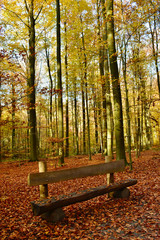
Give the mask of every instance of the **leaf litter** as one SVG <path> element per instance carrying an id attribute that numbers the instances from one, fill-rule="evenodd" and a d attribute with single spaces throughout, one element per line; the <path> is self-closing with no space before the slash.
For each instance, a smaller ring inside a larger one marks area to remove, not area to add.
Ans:
<path id="1" fill-rule="evenodd" d="M 160 166 L 160 151 L 152 149 L 142 152 L 138 160 L 133 152 L 133 171 L 131 172 L 128 167 L 124 172 L 115 174 L 115 181 L 132 178 L 138 180 L 138 183 L 130 188 L 131 196 L 127 199 L 109 199 L 107 194 L 81 203 L 74 204 L 64 208 L 66 216 L 62 221 L 55 224 L 49 223 L 39 217 L 33 216 L 31 208 L 30 202 L 39 199 L 38 187 L 29 187 L 27 184 L 27 177 L 29 173 L 38 171 L 38 163 L 25 162 L 24 164 L 20 165 L 15 162 L 9 163 L 0 163 L 1 172 L 0 185 L 0 240 L 17 239 L 54 239 L 58 240 L 87 239 L 109 239 L 107 240 L 118 239 L 132 240 L 144 239 L 153 240 L 160 239 L 160 216 L 159 211 L 160 201 L 159 188 L 160 176 L 159 172 Z M 106 184 L 106 176 L 102 176 L 88 177 L 84 179 L 77 179 L 64 182 L 55 183 L 49 185 L 49 195 L 52 196 L 66 195 L 73 192 L 77 192 L 81 190 Z M 93 160 L 90 162 L 87 156 L 78 156 L 64 159 L 66 164 L 63 168 L 71 168 L 104 162 L 103 157 L 99 154 L 93 156 Z M 55 170 L 52 161 L 48 160 L 48 167 L 49 171 Z"/>

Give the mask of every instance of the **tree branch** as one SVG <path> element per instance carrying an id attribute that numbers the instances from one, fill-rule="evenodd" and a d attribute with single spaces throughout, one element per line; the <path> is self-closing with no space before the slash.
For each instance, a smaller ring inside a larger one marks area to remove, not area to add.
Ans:
<path id="1" fill-rule="evenodd" d="M 29 13 L 29 10 L 26 0 L 24 0 L 25 6 L 28 13 Z"/>
<path id="2" fill-rule="evenodd" d="M 43 5 L 42 5 L 38 13 L 36 19 L 35 17 L 35 22 L 37 20 L 43 8 Z"/>
<path id="3" fill-rule="evenodd" d="M 29 25 L 27 25 L 17 13 L 3 6 L 4 9 L 10 12 L 16 16 L 27 28 L 30 28 Z"/>

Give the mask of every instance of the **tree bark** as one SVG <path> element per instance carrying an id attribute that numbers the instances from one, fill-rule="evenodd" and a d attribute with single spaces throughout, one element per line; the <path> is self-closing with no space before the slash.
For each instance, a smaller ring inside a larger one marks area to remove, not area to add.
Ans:
<path id="1" fill-rule="evenodd" d="M 53 106 L 53 101 L 52 97 L 53 93 L 53 81 L 52 77 L 51 72 L 50 62 L 49 49 L 48 50 L 46 45 L 45 48 L 46 56 L 48 71 L 50 83 L 50 91 L 49 96 L 50 94 L 50 98 L 49 103 L 50 101 L 49 119 L 50 120 L 49 124 L 51 131 L 51 137 L 53 137 L 53 128 L 52 124 L 53 114 L 53 108 L 52 104 Z"/>
<path id="2" fill-rule="evenodd" d="M 2 162 L 2 128 L 0 123 L 0 162 Z M 1 97 L 0 99 L 0 122 L 1 120 L 2 114 L 2 110 Z M 2 74 L 0 70 L 0 92 L 1 90 L 1 83 L 2 79 L 1 78 L 1 74 Z"/>
<path id="3" fill-rule="evenodd" d="M 116 147 L 116 154 L 117 160 L 124 159 L 125 159 L 125 163 L 127 164 L 125 153 L 124 137 L 123 126 L 123 122 L 122 105 L 121 94 L 119 78 L 118 68 L 117 59 L 117 55 L 115 47 L 114 25 L 113 10 L 113 0 L 108 0 L 107 5 L 107 34 L 108 46 L 110 62 L 111 76 L 113 93 L 114 107 L 114 127 L 115 131 Z"/>
<path id="4" fill-rule="evenodd" d="M 68 94 L 68 88 L 69 90 L 68 83 L 69 85 L 68 78 L 68 51 L 67 36 L 67 23 L 65 20 L 64 24 L 65 30 L 65 68 L 66 84 L 66 138 L 65 153 L 66 157 L 70 156 L 69 155 L 69 109 Z M 66 10 L 65 13 L 66 15 Z"/>
<path id="5" fill-rule="evenodd" d="M 77 107 L 77 93 L 76 95 L 77 89 L 76 84 L 76 80 L 75 78 L 74 89 L 74 106 L 75 120 L 75 132 L 76 146 L 76 155 L 80 154 L 79 153 L 79 143 L 78 138 L 79 140 L 78 135 L 78 122 Z"/>
<path id="6" fill-rule="evenodd" d="M 29 13 L 30 26 L 29 27 L 29 77 L 28 82 L 29 90 L 28 88 L 29 94 L 29 117 L 30 137 L 30 160 L 33 161 L 37 161 L 38 159 L 38 147 L 37 128 L 36 110 L 35 101 L 36 90 L 35 85 L 35 28 L 34 9 L 34 0 L 32 0 L 31 3 Z"/>
<path id="7" fill-rule="evenodd" d="M 57 20 L 57 75 L 58 83 L 57 81 L 58 99 L 58 137 L 60 141 L 59 142 L 59 159 L 58 163 L 60 166 L 64 164 L 64 155 L 63 140 L 64 136 L 63 119 L 63 106 L 62 89 L 62 82 L 61 65 L 61 42 L 60 25 L 60 1 L 58 0 L 56 0 L 56 4 Z"/>
<path id="8" fill-rule="evenodd" d="M 15 150 L 16 144 L 16 136 L 15 121 L 15 114 L 16 110 L 15 95 L 15 88 L 13 80 L 12 83 L 12 157 L 14 160 L 15 156 L 15 152 L 16 148 Z"/>
<path id="9" fill-rule="evenodd" d="M 122 67 L 124 81 L 125 87 L 125 108 L 127 120 L 127 133 L 128 147 L 130 170 L 132 170 L 132 165 L 131 148 L 131 130 L 130 115 L 130 111 L 129 98 L 128 94 L 127 77 L 127 53 L 128 39 L 125 38 L 125 35 L 123 35 L 122 38 L 122 42 L 120 48 L 121 53 Z M 125 24 L 124 21 L 125 21 L 123 15 L 124 17 L 124 12 L 122 0 L 121 1 L 121 8 L 122 14 L 123 24 Z"/>
<path id="10" fill-rule="evenodd" d="M 130 164 L 129 162 L 130 166 L 131 171 L 132 169 L 132 165 L 131 148 L 131 131 L 130 114 L 130 108 L 128 96 L 128 92 L 127 79 L 127 75 L 126 58 L 127 47 L 124 41 L 124 46 L 121 46 L 121 52 L 122 66 L 123 76 L 125 88 L 125 106 L 127 121 L 127 132 L 128 148 L 129 158 Z M 124 54 L 122 51 L 122 47 L 124 47 Z"/>
<path id="11" fill-rule="evenodd" d="M 97 12 L 98 30 L 98 36 L 100 45 L 99 48 L 99 66 L 101 82 L 102 92 L 102 131 L 103 141 L 102 150 L 104 155 L 107 155 L 107 126 L 106 109 L 106 82 L 104 70 L 104 57 L 105 59 L 104 52 L 105 48 L 104 45 L 103 40 L 104 42 L 104 29 L 103 32 L 103 38 L 101 38 L 101 35 L 100 28 L 101 30 L 100 21 L 99 4 L 97 0 Z M 104 7 L 102 3 L 102 8 L 104 12 Z"/>
<path id="12" fill-rule="evenodd" d="M 98 150 L 98 122 L 97 109 L 97 105 L 96 100 L 97 102 L 97 96 L 96 89 L 94 89 L 92 87 L 93 101 L 94 114 L 94 118 L 95 130 L 95 137 L 96 147 L 95 151 L 97 154 Z M 93 91 L 95 90 L 95 92 Z"/>
<path id="13" fill-rule="evenodd" d="M 154 17 L 154 27 L 156 34 L 156 42 L 157 50 L 156 52 L 155 42 L 154 31 L 152 29 L 150 21 L 149 22 L 151 36 L 152 44 L 153 57 L 154 57 L 155 66 L 157 78 L 157 82 L 159 95 L 160 98 L 160 79 L 158 65 L 158 42 L 157 38 L 158 40 L 157 34 L 158 36 L 156 26 L 155 15 Z"/>
<path id="14" fill-rule="evenodd" d="M 82 33 L 81 31 L 82 39 L 82 45 L 84 57 L 84 76 L 85 88 L 85 92 L 86 106 L 87 120 L 87 124 L 88 140 L 88 148 L 89 160 L 91 160 L 91 151 L 90 136 L 90 124 L 89 113 L 88 98 L 88 91 L 87 87 L 88 89 L 87 78 L 87 59 L 85 45 L 84 35 L 83 30 L 83 25 L 82 27 Z M 82 17 L 80 16 L 81 26 L 82 24 Z"/>
<path id="15" fill-rule="evenodd" d="M 106 121 L 107 133 L 107 155 L 110 157 L 112 157 L 113 153 L 113 122 L 112 124 L 113 118 L 112 107 L 110 91 L 110 81 L 109 70 L 108 53 L 108 49 L 106 48 L 107 40 L 107 28 L 106 13 L 105 0 L 101 0 L 102 4 L 103 21 L 104 23 L 103 32 L 104 50 L 104 66 L 105 84 L 105 99 L 106 111 L 106 115 L 107 123 Z"/>

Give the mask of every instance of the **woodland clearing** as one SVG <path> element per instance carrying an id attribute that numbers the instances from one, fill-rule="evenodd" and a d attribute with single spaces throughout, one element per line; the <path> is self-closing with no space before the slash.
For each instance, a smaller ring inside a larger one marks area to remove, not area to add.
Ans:
<path id="1" fill-rule="evenodd" d="M 38 172 L 38 162 L 4 162 L 0 164 L 1 173 L 0 184 L 0 240 L 13 239 L 55 239 L 59 240 L 66 239 L 127 239 L 160 239 L 160 217 L 159 213 L 160 199 L 159 190 L 160 174 L 160 150 L 154 149 L 142 152 L 140 157 L 136 159 L 134 151 L 132 154 L 133 160 L 133 171 L 131 172 L 127 166 L 125 172 L 115 173 L 115 181 L 132 178 L 138 180 L 138 183 L 130 188 L 131 196 L 127 199 L 109 199 L 107 195 L 100 196 L 91 200 L 84 202 L 75 204 L 64 208 L 66 215 L 64 220 L 55 224 L 49 223 L 39 217 L 33 216 L 31 208 L 30 202 L 39 198 L 39 194 L 38 187 L 29 187 L 27 184 L 27 177 L 30 172 Z M 66 194 L 80 190 L 105 184 L 106 176 L 96 176 L 83 179 L 77 179 L 56 183 L 49 185 L 49 196 L 56 196 Z M 92 162 L 86 155 L 82 155 L 65 158 L 65 166 L 62 168 L 69 168 L 82 166 L 90 164 L 97 164 L 105 161 L 101 154 L 97 154 L 92 157 Z M 55 163 L 48 159 L 48 171 L 55 170 Z"/>

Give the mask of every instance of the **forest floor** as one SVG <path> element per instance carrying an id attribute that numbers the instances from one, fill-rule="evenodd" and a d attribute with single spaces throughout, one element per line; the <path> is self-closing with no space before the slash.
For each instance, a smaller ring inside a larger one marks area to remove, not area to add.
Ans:
<path id="1" fill-rule="evenodd" d="M 109 199 L 107 194 L 81 203 L 74 204 L 64 208 L 66 216 L 63 221 L 55 224 L 49 223 L 39 217 L 33 216 L 31 208 L 30 202 L 39 198 L 38 187 L 29 187 L 27 184 L 27 177 L 30 172 L 38 172 L 38 162 L 13 162 L 0 164 L 0 240 L 17 239 L 33 239 L 31 240 L 46 239 L 50 240 L 57 239 L 61 240 L 78 239 L 85 240 L 89 239 L 93 240 L 100 239 L 114 240 L 123 239 L 127 240 L 138 239 L 160 239 L 160 150 L 154 149 L 142 152 L 139 158 L 135 158 L 135 153 L 133 153 L 133 171 L 131 172 L 128 167 L 124 172 L 115 174 L 115 181 L 132 178 L 138 180 L 138 183 L 130 188 L 131 196 L 127 199 Z M 80 190 L 101 185 L 105 185 L 106 176 L 96 176 L 94 177 L 88 177 L 84 179 L 71 180 L 64 182 L 57 183 L 49 185 L 49 197 L 66 194 Z M 99 154 L 93 156 L 92 161 L 89 161 L 87 156 L 77 156 L 64 159 L 66 164 L 63 168 L 79 167 L 79 166 L 104 162 L 104 158 Z M 49 160 L 48 163 L 48 170 L 54 170 L 56 164 Z"/>

